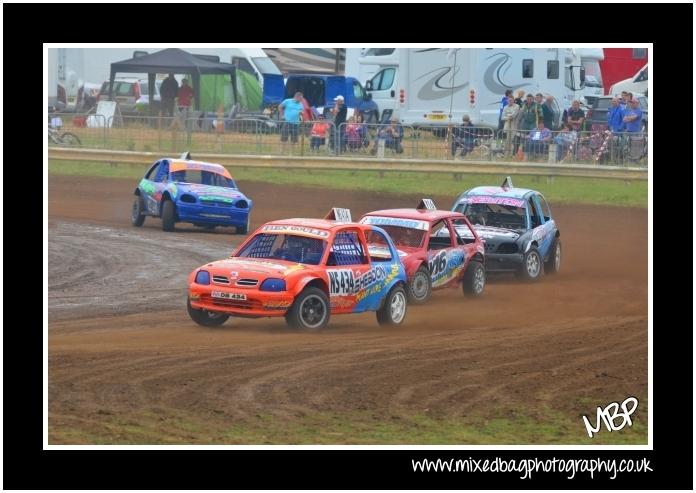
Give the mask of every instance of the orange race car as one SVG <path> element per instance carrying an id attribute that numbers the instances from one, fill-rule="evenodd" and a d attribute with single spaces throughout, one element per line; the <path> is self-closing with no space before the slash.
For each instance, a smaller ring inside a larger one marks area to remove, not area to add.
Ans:
<path id="1" fill-rule="evenodd" d="M 350 212 L 345 209 L 334 209 L 326 219 L 288 219 L 269 222 L 259 228 L 227 259 L 209 263 L 193 271 L 188 278 L 188 313 L 196 323 L 206 326 L 222 325 L 230 316 L 249 317 L 269 317 L 284 316 L 291 327 L 317 329 L 327 326 L 331 314 L 355 313 L 376 310 L 379 324 L 399 324 L 405 319 L 407 300 L 405 289 L 406 272 L 390 236 L 378 226 L 350 222 Z"/>

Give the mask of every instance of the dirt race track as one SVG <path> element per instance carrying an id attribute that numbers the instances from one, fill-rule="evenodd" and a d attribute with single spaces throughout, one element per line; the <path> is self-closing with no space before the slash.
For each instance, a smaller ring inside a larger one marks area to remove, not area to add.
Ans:
<path id="1" fill-rule="evenodd" d="M 173 233 L 162 233 L 159 220 L 148 218 L 143 228 L 133 228 L 128 221 L 134 180 L 60 176 L 49 176 L 49 443 L 76 443 L 98 438 L 138 443 L 138 436 L 114 429 L 114 416 L 160 416 L 164 437 L 168 416 L 195 416 L 211 422 L 242 423 L 260 414 L 288 424 L 312 413 L 369 413 L 376 422 L 412 415 L 452 418 L 519 411 L 533 418 L 546 408 L 570 417 L 578 437 L 586 434 L 579 415 L 631 395 L 647 398 L 647 225 L 647 210 L 590 206 L 552 206 L 562 234 L 564 253 L 562 272 L 530 285 L 505 276 L 490 279 L 483 299 L 464 299 L 460 290 L 437 291 L 427 306 L 410 307 L 405 324 L 398 328 L 379 328 L 373 313 L 334 317 L 324 332 L 295 332 L 285 327 L 284 319 L 232 319 L 220 328 L 210 329 L 195 325 L 185 312 L 185 279 L 190 270 L 204 262 L 226 256 L 242 238 L 225 229 L 207 233 L 186 224 Z M 247 183 L 241 188 L 255 200 L 252 228 L 270 219 L 321 215 L 333 206 L 350 207 L 354 218 L 371 209 L 415 206 L 420 196 L 389 196 Z M 442 208 L 451 206 L 452 197 L 433 197 Z M 204 441 L 194 430 L 179 441 Z"/>

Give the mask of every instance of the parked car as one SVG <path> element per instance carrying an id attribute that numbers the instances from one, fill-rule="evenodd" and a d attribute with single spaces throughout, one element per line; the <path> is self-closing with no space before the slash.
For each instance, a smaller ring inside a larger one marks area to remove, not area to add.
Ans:
<path id="1" fill-rule="evenodd" d="M 125 115 L 129 115 L 137 114 L 136 107 L 136 103 L 143 93 L 140 79 L 127 77 L 115 79 L 113 87 L 113 100 L 117 101 L 121 114 Z M 109 100 L 109 81 L 107 80 L 102 84 L 97 101 Z"/>
<path id="2" fill-rule="evenodd" d="M 139 79 L 139 84 L 141 93 L 140 97 L 136 100 L 135 108 L 138 113 L 146 116 L 150 114 L 149 105 L 149 84 L 147 79 Z M 153 99 L 154 115 L 158 115 L 161 107 L 161 103 L 160 88 L 163 80 L 156 80 L 155 82 Z"/>
<path id="3" fill-rule="evenodd" d="M 161 217 L 163 231 L 173 231 L 176 222 L 184 222 L 211 229 L 217 226 L 234 226 L 238 234 L 248 234 L 252 201 L 240 191 L 227 169 L 218 164 L 193 161 L 188 154 L 178 159 L 162 158 L 153 164 L 135 189 L 131 219 L 133 226 L 141 227 L 147 216 Z"/>
<path id="4" fill-rule="evenodd" d="M 587 113 L 586 117 L 588 128 L 595 124 L 607 125 L 607 114 L 610 107 L 613 96 L 603 96 L 596 98 L 595 102 L 591 109 Z M 648 99 L 646 96 L 634 94 L 634 98 L 638 99 L 640 103 L 640 107 L 643 113 L 643 131 L 647 131 L 648 121 Z"/>
<path id="5" fill-rule="evenodd" d="M 260 227 L 227 259 L 208 263 L 192 271 L 188 278 L 187 310 L 193 321 L 202 326 L 219 326 L 231 316 L 251 318 L 284 316 L 288 325 L 295 328 L 320 329 L 327 325 L 331 315 L 375 311 L 379 325 L 400 325 L 403 321 L 407 310 L 406 274 L 398 252 L 388 234 L 379 227 L 342 220 L 297 218 L 269 222 Z M 370 247 L 373 242 L 384 246 L 379 255 L 372 255 Z"/>
<path id="6" fill-rule="evenodd" d="M 465 216 L 458 212 L 436 210 L 432 201 L 424 198 L 416 209 L 397 209 L 381 210 L 367 213 L 361 218 L 360 223 L 379 226 L 389 234 L 397 248 L 407 273 L 409 301 L 418 304 L 425 303 L 430 297 L 433 289 L 461 286 L 465 295 L 479 296 L 483 293 L 485 285 L 485 255 L 483 243 Z M 370 255 L 388 254 L 384 246 L 370 244 Z M 458 229 L 467 230 L 467 235 L 461 235 Z"/>
<path id="7" fill-rule="evenodd" d="M 456 200 L 451 210 L 465 215 L 485 244 L 486 268 L 487 272 L 498 271 L 514 272 L 526 280 L 536 280 L 540 278 L 543 270 L 547 273 L 555 273 L 560 270 L 561 258 L 561 247 L 560 232 L 551 214 L 550 208 L 541 193 L 533 190 L 513 187 L 512 180 L 508 177 L 501 186 L 481 186 L 463 192 Z M 456 231 L 464 238 L 472 235 L 466 227 L 458 226 Z"/>

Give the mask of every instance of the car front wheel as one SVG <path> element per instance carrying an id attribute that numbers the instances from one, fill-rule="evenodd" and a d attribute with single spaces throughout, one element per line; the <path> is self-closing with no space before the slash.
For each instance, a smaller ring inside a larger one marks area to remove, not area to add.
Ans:
<path id="1" fill-rule="evenodd" d="M 324 328 L 328 324 L 330 317 L 330 305 L 328 297 L 321 289 L 313 287 L 307 287 L 297 297 L 285 317 L 288 325 L 294 328 L 319 330 Z"/>
<path id="2" fill-rule="evenodd" d="M 165 200 L 162 206 L 162 227 L 163 231 L 169 232 L 174 230 L 175 220 L 175 208 L 174 203 L 170 200 Z"/>
<path id="3" fill-rule="evenodd" d="M 531 281 L 537 280 L 541 277 L 542 265 L 541 257 L 536 247 L 531 246 L 523 258 L 523 262 L 519 274 L 523 279 Z"/>
<path id="4" fill-rule="evenodd" d="M 190 299 L 187 298 L 187 310 L 192 320 L 201 326 L 212 327 L 219 326 L 225 323 L 229 317 L 227 314 L 212 312 L 210 311 L 193 308 L 190 303 Z"/>

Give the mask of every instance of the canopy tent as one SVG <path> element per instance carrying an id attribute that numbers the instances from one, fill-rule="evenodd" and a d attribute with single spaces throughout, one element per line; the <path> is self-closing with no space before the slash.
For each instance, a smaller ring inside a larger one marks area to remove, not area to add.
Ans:
<path id="1" fill-rule="evenodd" d="M 154 101 L 154 90 L 156 74 L 165 74 L 169 73 L 190 75 L 194 92 L 194 109 L 200 109 L 200 79 L 203 74 L 229 75 L 233 93 L 236 100 L 236 67 L 231 64 L 217 62 L 197 56 L 177 48 L 169 48 L 150 54 L 112 63 L 110 72 L 109 99 L 113 101 L 113 85 L 117 73 L 148 73 L 148 91 L 149 101 Z M 151 116 L 154 110 L 154 105 L 149 105 Z"/>
<path id="2" fill-rule="evenodd" d="M 236 72 L 235 81 L 231 84 L 229 78 L 224 75 L 201 75 L 200 80 L 200 110 L 206 112 L 216 112 L 222 105 L 225 113 L 229 112 L 234 104 L 238 104 L 241 111 L 259 111 L 261 107 L 261 86 L 254 76 L 240 69 Z"/>

